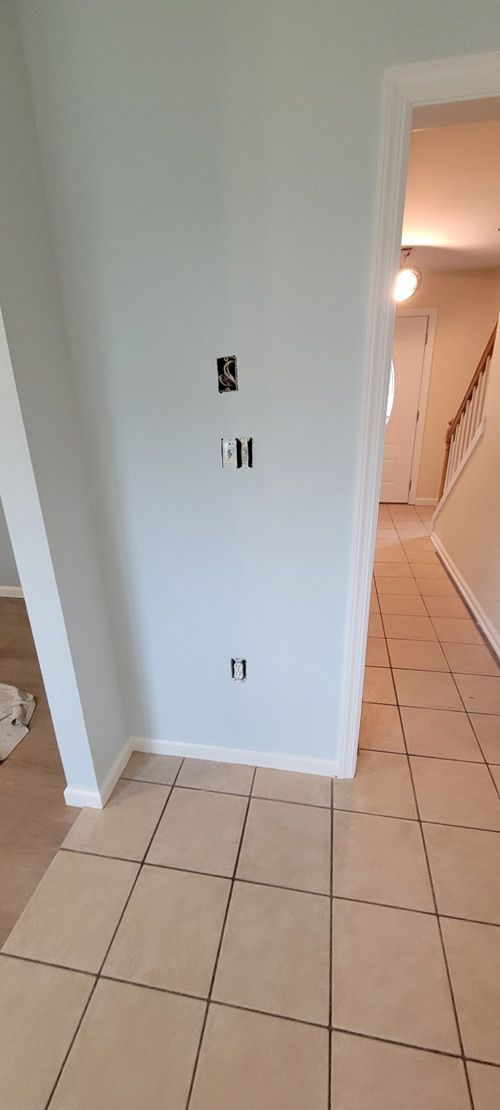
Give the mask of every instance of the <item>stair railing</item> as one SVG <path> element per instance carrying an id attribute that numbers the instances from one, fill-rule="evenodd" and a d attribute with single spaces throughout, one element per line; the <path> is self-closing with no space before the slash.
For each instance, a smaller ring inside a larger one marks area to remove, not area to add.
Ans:
<path id="1" fill-rule="evenodd" d="M 449 422 L 445 439 L 445 452 L 439 492 L 439 501 L 449 488 L 469 449 L 480 426 L 483 416 L 484 402 L 488 371 L 495 340 L 497 327 L 495 326 L 466 392 L 454 418 Z"/>

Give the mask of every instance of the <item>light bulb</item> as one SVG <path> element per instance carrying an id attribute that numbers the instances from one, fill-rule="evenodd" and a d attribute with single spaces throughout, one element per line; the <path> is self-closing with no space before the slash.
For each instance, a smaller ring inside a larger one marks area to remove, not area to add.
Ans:
<path id="1" fill-rule="evenodd" d="M 417 290 L 421 282 L 421 274 L 419 270 L 413 267 L 405 267 L 398 272 L 396 280 L 394 293 L 395 301 L 399 303 L 409 299 Z"/>

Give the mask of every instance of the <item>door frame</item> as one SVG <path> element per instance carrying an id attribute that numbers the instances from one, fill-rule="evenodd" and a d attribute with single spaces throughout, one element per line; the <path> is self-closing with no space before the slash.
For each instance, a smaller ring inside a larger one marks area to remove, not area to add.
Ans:
<path id="1" fill-rule="evenodd" d="M 428 316 L 428 328 L 421 375 L 418 404 L 418 417 L 416 425 L 410 476 L 410 488 L 408 496 L 408 504 L 418 504 L 417 489 L 423 444 L 425 422 L 431 375 L 434 343 L 438 313 L 436 308 L 420 308 L 404 306 L 396 311 L 395 320 L 402 317 Z"/>
<path id="2" fill-rule="evenodd" d="M 385 410 L 395 314 L 392 291 L 399 264 L 412 110 L 418 106 L 500 96 L 500 51 L 482 53 L 392 67 L 384 73 L 381 132 L 376 200 L 374 241 L 372 250 L 366 340 L 363 372 L 358 461 L 356 469 L 352 543 L 347 603 L 348 620 L 340 717 L 338 768 L 339 777 L 353 777 L 356 767 L 369 609 L 385 424 Z"/>

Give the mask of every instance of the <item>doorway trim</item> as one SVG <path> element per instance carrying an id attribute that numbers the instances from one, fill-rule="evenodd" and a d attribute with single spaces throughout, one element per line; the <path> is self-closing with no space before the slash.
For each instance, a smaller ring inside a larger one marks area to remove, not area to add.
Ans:
<path id="1" fill-rule="evenodd" d="M 428 327 L 421 376 L 418 405 L 418 416 L 416 426 L 410 478 L 410 490 L 408 498 L 408 504 L 418 504 L 417 489 L 423 444 L 424 431 L 428 397 L 431 375 L 434 343 L 438 312 L 435 308 L 404 307 L 396 312 L 395 319 L 400 318 L 419 316 L 428 316 Z"/>
<path id="2" fill-rule="evenodd" d="M 340 742 L 338 772 L 340 777 L 353 777 L 356 766 L 370 597 L 385 422 L 385 409 L 395 313 L 391 292 L 399 263 L 412 109 L 419 106 L 500 96 L 500 52 L 489 52 L 388 68 L 385 72 L 383 83 L 382 121 L 376 199 L 374 244 L 372 254 L 365 353 L 363 371 L 359 450 L 357 467 L 347 611 L 348 615 L 343 690 L 340 712 Z"/>

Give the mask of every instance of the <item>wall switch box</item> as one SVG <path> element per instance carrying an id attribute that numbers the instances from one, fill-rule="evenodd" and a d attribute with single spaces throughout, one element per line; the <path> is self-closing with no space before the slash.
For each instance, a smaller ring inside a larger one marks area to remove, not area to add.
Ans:
<path id="1" fill-rule="evenodd" d="M 221 444 L 222 464 L 223 468 L 231 468 L 236 469 L 249 468 L 253 468 L 253 439 L 250 437 L 240 437 L 238 438 L 222 439 Z"/>
<path id="2" fill-rule="evenodd" d="M 236 356 L 224 356 L 217 359 L 218 387 L 219 393 L 226 393 L 238 390 L 238 382 L 237 361 Z"/>

